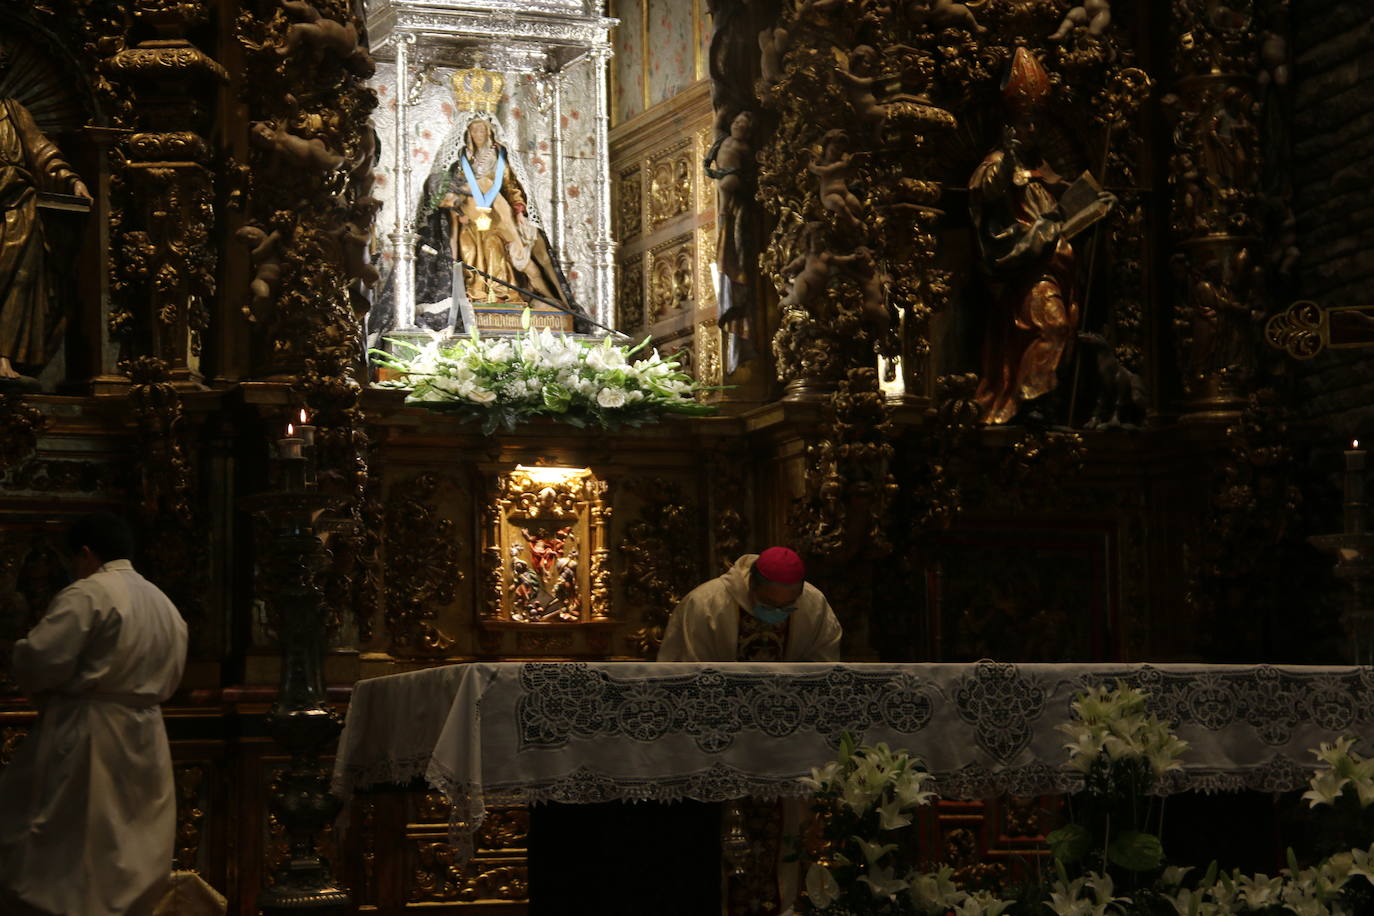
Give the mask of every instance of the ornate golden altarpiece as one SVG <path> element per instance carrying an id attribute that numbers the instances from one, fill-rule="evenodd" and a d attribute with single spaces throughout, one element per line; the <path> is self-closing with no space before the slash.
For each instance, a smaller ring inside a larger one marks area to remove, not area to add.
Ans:
<path id="1" fill-rule="evenodd" d="M 67 318 L 62 355 L 38 379 L 43 391 L 0 394 L 0 640 L 17 638 L 64 580 L 55 546 L 63 519 L 91 507 L 127 511 L 141 534 L 140 568 L 171 595 L 189 621 L 193 649 L 184 688 L 167 708 L 180 800 L 176 865 L 199 870 L 245 914 L 264 891 L 289 885 L 293 845 L 305 829 L 280 799 L 296 788 L 317 799 L 321 743 L 292 755 L 275 704 L 297 600 L 327 648 L 312 709 L 341 711 L 357 678 L 474 658 L 650 658 L 675 600 L 743 552 L 781 540 L 799 548 L 845 624 L 848 659 L 1162 659 L 1260 653 L 1258 616 L 1297 606 L 1329 610 L 1328 571 L 1303 550 L 1302 497 L 1320 507 L 1327 491 L 1304 470 L 1314 447 L 1290 426 L 1283 357 L 1262 342 L 1263 321 L 1292 301 L 1284 113 L 1290 108 L 1286 8 L 1279 2 L 1113 1 L 1110 22 L 1064 22 L 1071 4 L 1054 0 L 886 5 L 870 0 L 716 4 L 706 80 L 609 131 L 597 98 L 610 45 L 600 8 L 571 0 L 438 12 L 431 5 L 389 3 L 364 11 L 343 0 L 123 0 L 99 5 L 52 0 L 0 6 L 0 44 L 53 64 L 22 96 L 65 100 L 45 126 L 94 198 L 60 266 L 75 288 L 55 292 Z M 444 136 L 421 138 L 452 92 L 444 67 L 533 74 L 513 84 L 531 123 L 575 118 L 595 153 L 562 157 L 586 231 L 569 226 L 574 203 L 550 191 L 543 215 L 567 248 L 602 315 L 680 355 L 704 381 L 724 383 L 721 416 L 609 434 L 544 422 L 492 437 L 371 388 L 363 354 L 368 316 L 415 247 L 409 218 L 421 181 L 387 209 L 406 173 L 378 161 L 411 138 L 432 158 Z M 1043 152 L 1066 178 L 1089 172 L 1116 200 L 1109 216 L 1078 240 L 1079 343 L 1058 368 L 1058 404 L 1038 420 L 986 425 L 977 393 L 995 293 L 981 264 L 969 183 L 1008 125 L 1000 85 L 1020 47 L 1049 74 Z M 311 839 L 363 912 L 523 909 L 523 811 L 493 816 L 474 869 L 453 868 L 439 804 L 420 790 L 360 798 L 344 848 L 327 827 Z M 942 814 L 939 850 L 962 867 L 1006 866 L 1045 829 L 1033 799 Z M 303 408 L 312 432 L 321 543 L 287 545 L 269 494 L 285 492 L 269 453 Z M 557 620 L 566 548 L 529 587 L 540 609 L 516 620 L 514 545 L 535 558 L 513 518 L 532 533 L 575 532 L 577 620 Z M 745 259 L 755 358 L 728 374 L 715 299 L 726 254 Z M 742 111 L 752 112 L 753 191 L 725 201 L 701 163 Z M 519 467 L 586 469 L 570 510 L 520 510 Z M 13 749 L 34 715 L 6 679 L 0 713 L 0 760 Z M 479 26 L 529 57 L 478 61 L 463 30 Z M 720 249 L 725 208 L 753 220 L 755 248 Z M 552 41 L 544 26 L 559 15 L 582 24 L 580 38 Z M 901 363 L 902 396 L 883 390 L 878 358 Z M 591 96 L 533 76 L 578 71 Z M 1321 321 L 1300 309 L 1297 330 Z"/>

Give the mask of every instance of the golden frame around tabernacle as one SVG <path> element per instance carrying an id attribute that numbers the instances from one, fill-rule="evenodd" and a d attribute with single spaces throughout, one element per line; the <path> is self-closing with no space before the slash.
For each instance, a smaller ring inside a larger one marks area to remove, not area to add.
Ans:
<path id="1" fill-rule="evenodd" d="M 606 544 L 610 508 L 603 501 L 607 483 L 596 478 L 589 468 L 517 466 L 513 471 L 498 476 L 484 534 L 485 589 L 481 606 L 483 619 L 533 625 L 572 624 L 609 619 L 609 554 Z"/>

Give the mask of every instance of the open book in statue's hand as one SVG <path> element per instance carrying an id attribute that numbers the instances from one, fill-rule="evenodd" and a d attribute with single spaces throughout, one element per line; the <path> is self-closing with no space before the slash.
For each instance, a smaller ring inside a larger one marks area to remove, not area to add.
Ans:
<path id="1" fill-rule="evenodd" d="M 1089 172 L 1084 171 L 1059 199 L 1060 209 L 1064 217 L 1060 234 L 1063 239 L 1070 240 L 1106 216 L 1117 202 L 1115 196 L 1101 188 Z"/>

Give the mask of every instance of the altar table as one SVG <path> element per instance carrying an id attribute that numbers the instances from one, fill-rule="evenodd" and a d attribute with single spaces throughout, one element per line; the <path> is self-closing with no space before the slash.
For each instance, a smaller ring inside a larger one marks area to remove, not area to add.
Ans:
<path id="1" fill-rule="evenodd" d="M 749 796 L 771 798 L 809 794 L 799 779 L 834 757 L 839 736 L 847 730 L 869 744 L 882 741 L 920 756 L 935 777 L 933 785 L 944 799 L 971 799 L 1070 792 L 1082 786 L 1082 775 L 1066 766 L 1065 736 L 1055 728 L 1071 719 L 1070 703 L 1087 685 L 1124 683 L 1147 691 L 1149 709 L 1171 722 L 1190 746 L 1161 791 L 1289 790 L 1304 786 L 1317 762 L 1310 751 L 1342 734 L 1374 739 L 1374 669 L 1349 667 L 1225 666 L 1170 664 L 1014 664 L 985 661 L 969 664 L 702 663 L 574 662 L 468 663 L 366 680 L 355 686 L 337 756 L 332 789 L 345 800 L 357 788 L 424 778 L 452 804 L 451 837 L 462 853 L 488 805 L 690 799 L 714 802 Z"/>

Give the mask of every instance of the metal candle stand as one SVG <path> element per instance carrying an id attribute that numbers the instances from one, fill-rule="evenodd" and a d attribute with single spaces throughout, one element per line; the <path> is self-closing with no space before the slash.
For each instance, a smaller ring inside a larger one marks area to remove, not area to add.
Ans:
<path id="1" fill-rule="evenodd" d="M 319 853 L 318 835 L 334 821 L 342 803 L 329 792 L 329 774 L 320 759 L 342 730 L 342 722 L 327 702 L 323 670 L 327 625 L 317 574 L 328 564 L 330 554 L 315 529 L 319 513 L 340 501 L 316 491 L 300 439 L 281 439 L 273 465 L 272 489 L 244 500 L 243 508 L 266 521 L 269 529 L 268 549 L 260 554 L 259 583 L 277 631 L 281 657 L 278 697 L 264 719 L 268 734 L 291 756 L 288 766 L 271 790 L 270 807 L 288 835 L 288 859 L 272 873 L 269 883 L 257 901 L 262 913 L 300 912 L 347 913 L 350 897 L 331 874 L 330 865 Z"/>

